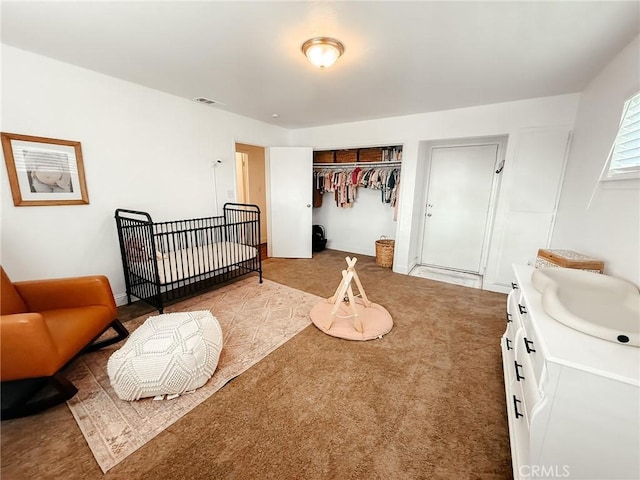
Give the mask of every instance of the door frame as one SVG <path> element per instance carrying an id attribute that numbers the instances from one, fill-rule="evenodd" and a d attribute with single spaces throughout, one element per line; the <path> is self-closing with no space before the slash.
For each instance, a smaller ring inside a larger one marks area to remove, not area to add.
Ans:
<path id="1" fill-rule="evenodd" d="M 249 197 L 249 201 L 259 206 L 261 211 L 261 236 L 260 240 L 261 244 L 268 242 L 269 230 L 269 210 L 267 172 L 267 152 L 268 146 L 234 139 L 233 145 L 234 157 L 233 165 L 234 185 L 234 197 L 236 202 L 240 202 L 240 193 L 238 187 L 238 177 L 242 173 L 244 185 L 244 201 Z M 256 150 L 261 150 L 264 173 L 264 182 L 262 186 L 265 193 L 264 204 L 260 206 L 260 202 L 252 199 L 248 189 L 251 176 L 251 168 L 255 165 L 256 157 L 255 158 Z M 240 172 L 238 169 L 238 163 L 236 157 L 237 153 L 247 154 L 247 170 Z"/>
<path id="2" fill-rule="evenodd" d="M 483 276 L 486 270 L 492 234 L 495 222 L 495 218 L 502 179 L 508 139 L 508 134 L 495 136 L 462 138 L 447 140 L 434 140 L 427 143 L 428 148 L 426 168 L 424 179 L 424 190 L 420 206 L 421 216 L 418 246 L 419 250 L 418 265 L 423 265 L 422 260 L 422 247 L 424 240 L 426 222 L 428 191 L 431 169 L 431 162 L 433 150 L 437 148 L 448 148 L 494 145 L 498 145 L 495 167 L 501 173 L 495 173 L 493 177 L 481 254 L 480 266 L 478 274 Z M 450 270 L 459 271 L 454 268 L 447 268 Z"/>
<path id="3" fill-rule="evenodd" d="M 247 194 L 248 187 L 248 172 L 249 154 L 244 151 L 236 149 L 236 163 L 235 167 L 236 175 L 236 200 L 240 203 L 250 203 L 247 201 L 248 193 Z M 237 157 L 239 156 L 244 156 L 241 158 Z"/>

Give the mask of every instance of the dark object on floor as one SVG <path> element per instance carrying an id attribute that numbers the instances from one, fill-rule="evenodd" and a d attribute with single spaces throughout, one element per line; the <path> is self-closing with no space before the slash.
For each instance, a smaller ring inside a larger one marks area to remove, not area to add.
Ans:
<path id="1" fill-rule="evenodd" d="M 326 239 L 324 227 L 320 225 L 313 225 L 312 230 L 312 250 L 315 252 L 320 252 L 326 248 L 327 239 Z"/>
<path id="2" fill-rule="evenodd" d="M 12 282 L 0 266 L 1 281 L 0 286 L 2 301 L 0 338 L 1 364 L 0 368 L 1 390 L 1 420 L 26 416 L 64 402 L 75 395 L 78 389 L 61 374 L 61 370 L 77 356 L 85 351 L 95 350 L 117 342 L 127 337 L 129 333 L 116 317 L 117 310 L 110 285 L 105 276 L 92 276 L 20 282 Z M 97 341 L 110 327 L 116 331 L 116 336 Z"/>

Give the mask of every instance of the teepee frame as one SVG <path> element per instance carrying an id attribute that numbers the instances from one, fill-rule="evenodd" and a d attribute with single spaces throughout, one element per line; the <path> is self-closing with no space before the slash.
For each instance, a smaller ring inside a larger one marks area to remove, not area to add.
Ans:
<path id="1" fill-rule="evenodd" d="M 339 309 L 344 302 L 348 300 L 348 303 L 351 314 L 346 317 L 354 317 L 354 326 L 357 331 L 361 333 L 364 331 L 362 320 L 358 314 L 356 308 L 355 298 L 351 282 L 355 280 L 357 288 L 365 307 L 369 308 L 372 304 L 368 299 L 355 269 L 357 258 L 345 257 L 348 266 L 347 269 L 342 271 L 342 279 L 334 295 L 327 300 L 334 304 L 329 318 L 324 329 L 329 330 L 333 323 Z"/>

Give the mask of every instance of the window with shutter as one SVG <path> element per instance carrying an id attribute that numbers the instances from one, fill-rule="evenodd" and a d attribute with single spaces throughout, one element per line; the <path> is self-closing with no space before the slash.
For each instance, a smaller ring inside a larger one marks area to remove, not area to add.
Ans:
<path id="1" fill-rule="evenodd" d="M 613 180 L 633 178 L 640 178 L 640 92 L 639 92 L 625 102 L 620 126 L 604 170 L 601 180 Z"/>

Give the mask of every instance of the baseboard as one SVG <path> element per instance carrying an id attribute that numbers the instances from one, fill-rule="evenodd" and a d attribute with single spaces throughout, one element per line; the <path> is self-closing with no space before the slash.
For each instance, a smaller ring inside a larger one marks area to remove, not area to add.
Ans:
<path id="1" fill-rule="evenodd" d="M 482 275 L 448 269 L 423 265 L 418 265 L 410 271 L 409 275 L 462 286 L 479 289 L 482 289 Z"/>
<path id="2" fill-rule="evenodd" d="M 128 302 L 126 293 L 121 293 L 117 294 L 114 294 L 114 298 L 117 306 L 122 306 L 127 304 Z"/>
<path id="3" fill-rule="evenodd" d="M 488 283 L 484 283 L 482 289 L 485 290 L 500 293 L 508 294 L 511 290 L 512 288 L 509 286 L 505 286 L 500 284 Z"/>
<path id="4" fill-rule="evenodd" d="M 404 274 L 406 275 L 411 271 L 412 267 L 407 268 L 407 266 L 403 265 L 398 265 L 394 264 L 391 270 L 395 273 Z"/>
<path id="5" fill-rule="evenodd" d="M 397 266 L 394 262 L 393 268 L 393 272 L 408 275 L 411 271 L 417 264 L 417 259 L 415 256 L 411 261 L 408 266 L 406 265 L 398 264 Z"/>

